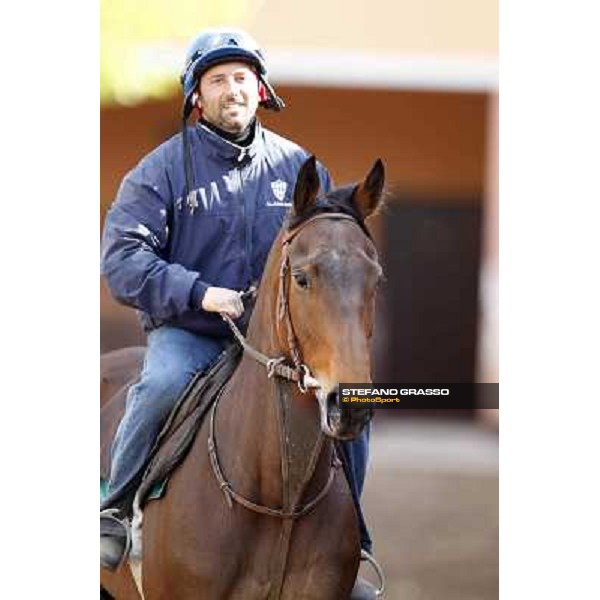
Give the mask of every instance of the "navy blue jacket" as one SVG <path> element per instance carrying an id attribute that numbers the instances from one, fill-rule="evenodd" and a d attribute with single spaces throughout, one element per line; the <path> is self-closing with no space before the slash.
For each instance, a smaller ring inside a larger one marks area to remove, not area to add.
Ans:
<path id="1" fill-rule="evenodd" d="M 107 214 L 103 231 L 101 270 L 112 293 L 117 300 L 139 310 L 143 326 L 147 331 L 166 323 L 208 336 L 228 336 L 230 331 L 218 314 L 200 309 L 205 290 L 212 285 L 243 291 L 261 277 L 269 251 L 290 206 L 298 170 L 308 156 L 307 152 L 292 142 L 265 129 L 257 121 L 254 141 L 246 148 L 230 143 L 202 125 L 188 128 L 195 184 L 189 196 L 185 198 L 185 178 L 181 133 L 174 136 L 145 157 L 123 180 L 116 199 Z M 331 187 L 329 173 L 319 165 L 322 188 L 326 191 Z"/>

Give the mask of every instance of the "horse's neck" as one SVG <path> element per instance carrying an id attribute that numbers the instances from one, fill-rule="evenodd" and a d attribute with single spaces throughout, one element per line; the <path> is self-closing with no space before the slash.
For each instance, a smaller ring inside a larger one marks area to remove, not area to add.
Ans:
<path id="1" fill-rule="evenodd" d="M 225 474 L 234 489 L 262 504 L 291 510 L 301 503 L 305 489 L 313 489 L 324 481 L 327 474 L 331 449 L 329 441 L 323 442 L 315 398 L 298 397 L 297 386 L 279 380 L 267 378 L 265 369 L 246 355 L 233 377 L 219 406 L 216 423 L 216 432 Z"/>
<path id="2" fill-rule="evenodd" d="M 231 463 L 230 480 L 233 486 L 241 485 L 253 496 L 259 495 L 263 503 L 290 509 L 300 503 L 304 490 L 313 488 L 311 481 L 321 482 L 327 474 L 332 443 L 322 440 L 317 403 L 312 393 L 301 394 L 295 384 L 276 378 L 268 379 L 265 367 L 246 354 L 232 379 L 228 390 L 227 409 L 222 411 L 219 421 L 229 440 L 228 451 L 235 457 Z M 266 270 L 265 281 L 271 281 L 270 289 L 262 289 L 255 307 L 249 328 L 248 342 L 269 357 L 277 358 L 285 354 L 275 332 L 274 321 L 277 317 L 276 302 L 276 282 L 269 278 Z"/>
<path id="3" fill-rule="evenodd" d="M 280 382 L 277 389 L 279 412 L 279 429 L 282 434 L 281 457 L 284 478 L 287 482 L 284 502 L 290 509 L 295 508 L 300 504 L 303 492 L 313 477 L 318 466 L 318 458 L 324 454 L 324 440 L 320 430 L 319 419 L 316 400 L 306 399 L 300 396 L 298 390 L 293 384 Z"/>

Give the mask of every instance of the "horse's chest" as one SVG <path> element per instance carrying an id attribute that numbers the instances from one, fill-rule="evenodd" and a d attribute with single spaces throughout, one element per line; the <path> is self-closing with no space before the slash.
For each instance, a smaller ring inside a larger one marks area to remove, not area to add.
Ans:
<path id="1" fill-rule="evenodd" d="M 308 600 L 339 600 L 348 596 L 358 568 L 358 537 L 354 529 L 352 506 L 343 507 L 337 514 L 328 509 L 326 499 L 322 507 L 293 524 L 289 532 L 282 520 L 257 515 L 254 519 L 246 510 L 239 507 L 230 510 L 226 535 L 221 527 L 218 533 L 208 524 L 198 542 L 201 550 L 194 568 L 203 584 L 197 588 L 208 591 L 206 596 L 194 596 L 195 600 L 202 598 L 213 600 Z M 224 524 L 214 512 L 210 522 Z M 289 541 L 285 539 L 289 533 Z"/>
<path id="2" fill-rule="evenodd" d="M 230 509 L 209 470 L 207 453 L 190 453 L 183 468 L 175 473 L 170 484 L 173 506 L 157 508 L 161 518 L 151 519 L 152 506 L 148 507 L 148 521 L 145 528 L 149 538 L 146 548 L 155 547 L 170 548 L 170 553 L 158 553 L 154 561 L 148 556 L 149 573 L 162 573 L 172 600 L 305 600 L 338 600 L 348 597 L 358 568 L 359 544 L 357 523 L 349 492 L 341 471 L 335 478 L 327 494 L 312 512 L 293 522 L 255 513 L 235 503 Z M 189 485 L 193 475 L 206 474 L 197 485 Z M 206 447 L 205 435 L 201 434 L 195 443 Z M 157 598 L 167 597 L 158 593 Z"/>

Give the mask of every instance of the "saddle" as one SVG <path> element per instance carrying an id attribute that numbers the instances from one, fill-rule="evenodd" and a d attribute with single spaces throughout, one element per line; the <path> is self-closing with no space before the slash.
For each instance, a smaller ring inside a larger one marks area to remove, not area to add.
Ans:
<path id="1" fill-rule="evenodd" d="M 242 346 L 235 342 L 224 350 L 211 368 L 207 371 L 196 374 L 183 392 L 159 433 L 149 457 L 147 466 L 142 475 L 118 502 L 124 514 L 130 512 L 134 497 L 137 493 L 141 509 L 151 497 L 161 497 L 170 476 L 181 463 L 189 451 L 206 415 L 223 387 L 230 378 L 240 362 L 243 352 Z M 107 454 L 103 451 L 101 459 L 101 479 L 108 480 L 110 465 Z M 124 405 L 125 393 L 121 393 L 116 401 Z M 116 407 L 110 407 L 113 413 L 122 412 Z"/>

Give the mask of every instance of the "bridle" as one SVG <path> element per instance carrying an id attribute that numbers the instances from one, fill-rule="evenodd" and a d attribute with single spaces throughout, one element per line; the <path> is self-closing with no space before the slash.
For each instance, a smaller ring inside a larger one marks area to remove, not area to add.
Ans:
<path id="1" fill-rule="evenodd" d="M 306 393 L 309 388 L 319 388 L 320 384 L 312 375 L 308 366 L 303 362 L 291 319 L 288 296 L 290 279 L 287 275 L 290 269 L 289 250 L 290 243 L 297 235 L 309 225 L 318 220 L 326 219 L 333 220 L 348 220 L 358 224 L 357 219 L 352 215 L 340 212 L 332 212 L 330 213 L 320 213 L 308 219 L 284 234 L 282 241 L 282 257 L 279 272 L 277 307 L 277 319 L 285 323 L 289 352 L 294 366 L 285 364 L 287 360 L 285 356 L 274 358 L 270 358 L 250 345 L 229 316 L 223 314 L 222 318 L 227 322 L 234 335 L 243 348 L 245 352 L 267 369 L 267 375 L 270 379 L 275 375 L 296 383 L 301 393 Z"/>

